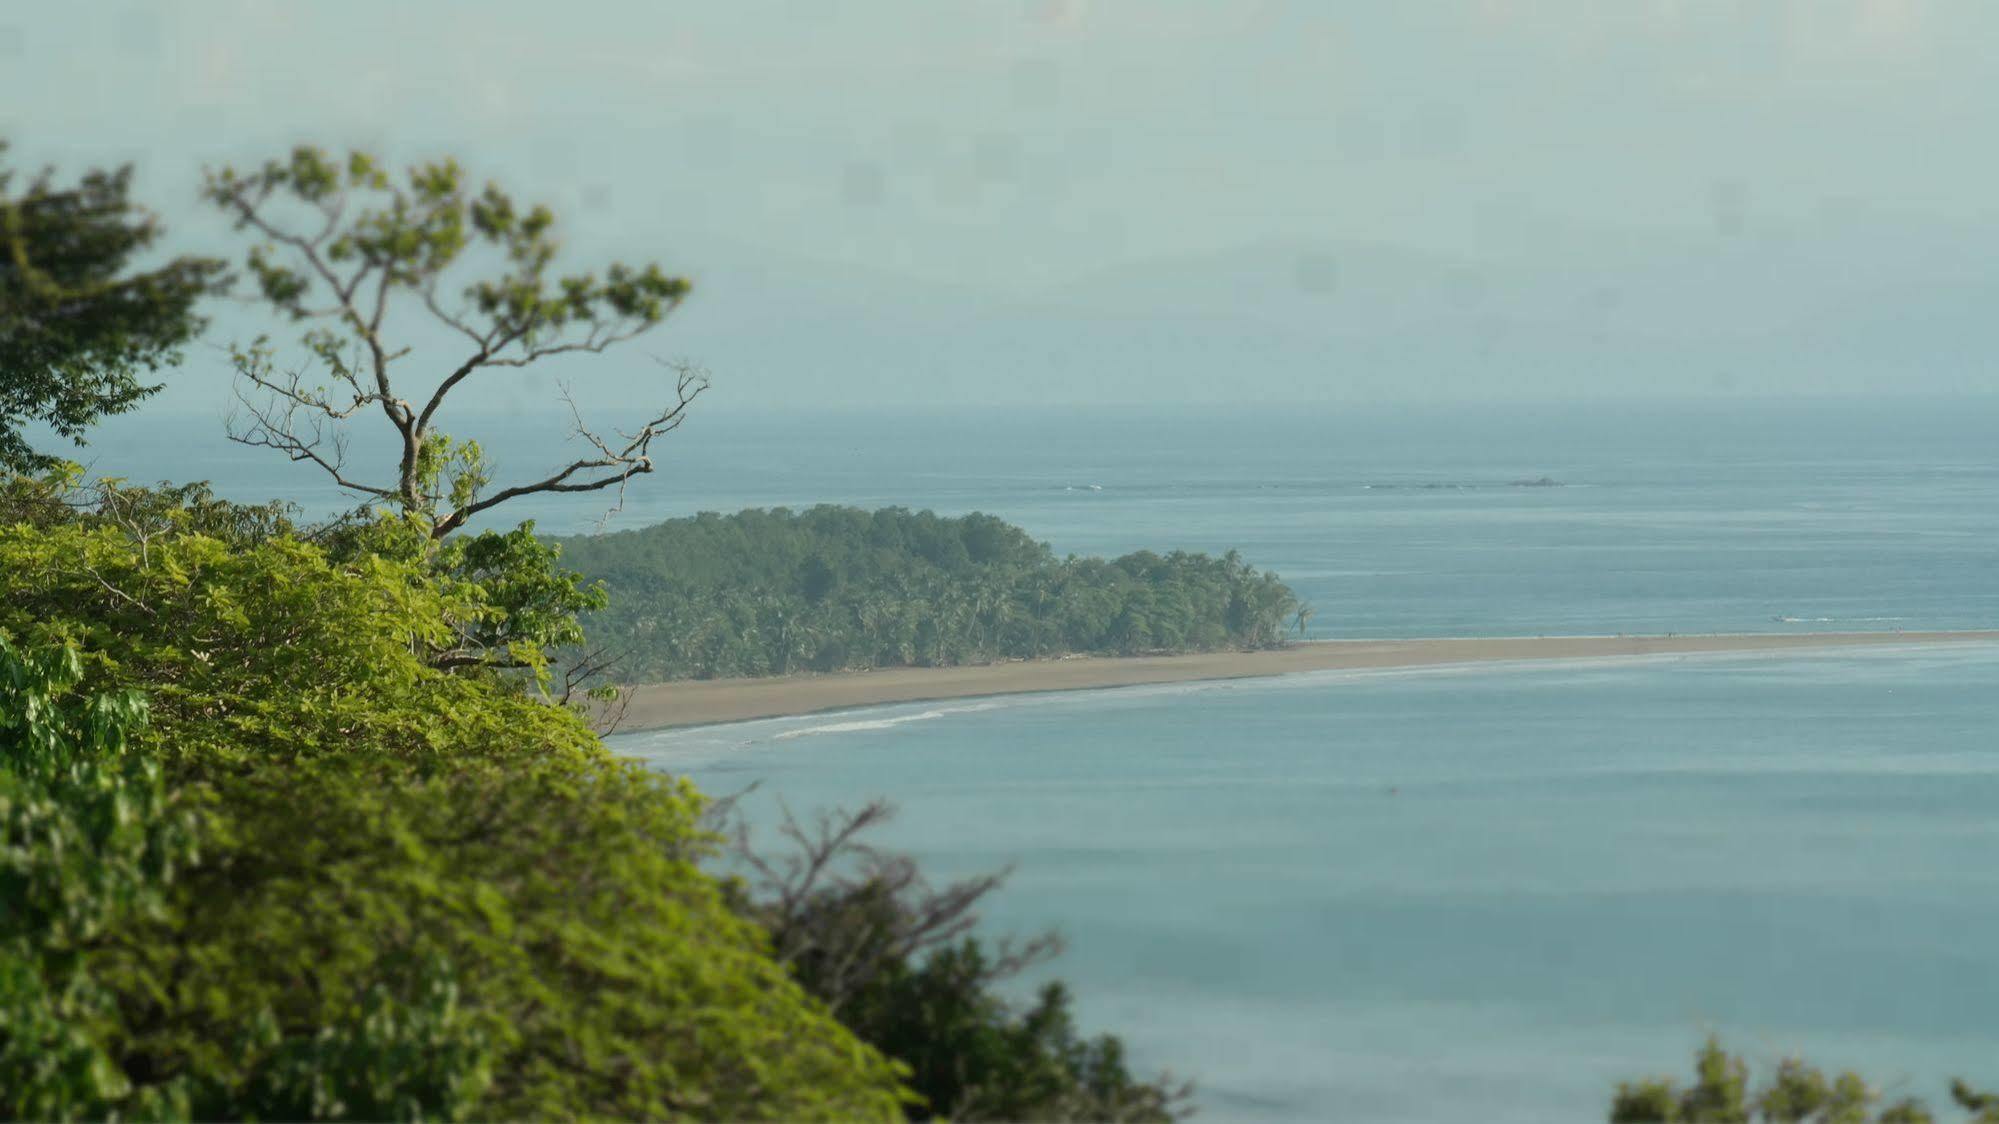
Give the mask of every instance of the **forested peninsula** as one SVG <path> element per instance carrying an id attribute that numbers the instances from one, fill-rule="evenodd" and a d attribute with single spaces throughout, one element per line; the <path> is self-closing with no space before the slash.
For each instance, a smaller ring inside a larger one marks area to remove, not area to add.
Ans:
<path id="1" fill-rule="evenodd" d="M 893 507 L 874 511 L 824 505 L 800 511 L 778 508 L 680 518 L 635 531 L 558 539 L 564 565 L 606 585 L 610 603 L 583 620 L 589 644 L 617 659 L 613 674 L 628 681 L 764 676 L 809 671 L 948 666 L 1077 654 L 1132 655 L 1276 647 L 1301 614 L 1300 601 L 1274 574 L 1257 570 L 1237 555 L 1137 552 L 1114 559 L 1062 557 L 1021 529 L 985 513 L 951 517 Z"/>

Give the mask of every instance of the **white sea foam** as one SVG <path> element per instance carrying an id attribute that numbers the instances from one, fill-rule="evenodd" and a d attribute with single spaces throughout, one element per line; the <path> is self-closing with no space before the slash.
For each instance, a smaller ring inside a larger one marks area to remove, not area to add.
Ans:
<path id="1" fill-rule="evenodd" d="M 812 736 L 888 729 L 915 722 L 929 721 L 945 717 L 996 709 L 1004 704 L 994 701 L 984 701 L 965 705 L 938 707 L 914 713 L 896 714 L 874 717 L 855 717 L 782 731 L 772 736 L 769 740 L 780 741 Z"/>

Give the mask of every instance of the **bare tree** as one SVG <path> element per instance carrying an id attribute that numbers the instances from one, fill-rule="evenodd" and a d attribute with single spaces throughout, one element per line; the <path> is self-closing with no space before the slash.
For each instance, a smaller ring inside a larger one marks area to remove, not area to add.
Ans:
<path id="1" fill-rule="evenodd" d="M 1017 1013 L 994 992 L 994 986 L 1059 952 L 1059 939 L 1051 933 L 1023 942 L 1001 942 L 990 956 L 971 937 L 978 905 L 1010 872 L 1003 870 L 932 888 L 909 857 L 876 850 L 864 837 L 892 817 L 892 805 L 877 799 L 854 811 L 823 812 L 807 822 L 781 804 L 780 842 L 766 850 L 753 846 L 739 803 L 752 787 L 710 805 L 710 825 L 734 835 L 733 861 L 745 874 L 728 881 L 733 906 L 768 931 L 774 955 L 803 987 L 860 1036 L 909 1067 L 911 1088 L 927 1101 L 912 1119 L 1125 1121 L 1165 1124 L 1191 1112 L 1192 1086 L 1164 1074 L 1149 1082 L 1131 1078 L 1121 1043 L 1107 1036 L 1085 1041 L 1069 1023 L 1067 989 L 1047 982 L 1032 1009 Z"/>
<path id="2" fill-rule="evenodd" d="M 630 706 L 631 696 L 628 691 L 612 689 L 618 670 L 624 663 L 629 651 L 609 644 L 579 646 L 564 653 L 556 666 L 559 689 L 551 691 L 552 699 L 558 706 L 583 708 L 594 731 L 601 736 L 610 736 L 621 727 Z"/>
<path id="3" fill-rule="evenodd" d="M 372 157 L 356 151 L 340 162 L 317 148 L 302 147 L 247 174 L 228 168 L 209 172 L 203 195 L 260 239 L 246 259 L 266 301 L 305 328 L 302 363 L 282 367 L 267 339 L 232 351 L 244 413 L 230 431 L 233 439 L 318 466 L 344 489 L 424 517 L 440 539 L 484 511 L 523 495 L 620 489 L 634 476 L 653 472 L 652 441 L 678 427 L 707 382 L 704 372 L 684 364 L 669 364 L 671 389 L 633 428 L 603 433 L 589 427 L 570 403 L 580 455 L 538 477 L 494 489 L 478 443 L 457 441 L 437 429 L 439 414 L 451 394 L 493 370 L 526 367 L 565 354 L 602 352 L 656 328 L 689 292 L 689 283 L 660 269 L 613 264 L 603 273 L 554 274 L 553 216 L 544 206 L 523 210 L 495 184 L 474 195 L 455 161 L 417 165 L 398 183 Z M 413 347 L 388 340 L 392 317 L 405 308 L 463 344 L 456 359 L 439 362 L 427 377 L 408 369 Z M 348 468 L 347 422 L 378 412 L 392 428 L 399 447 L 392 474 Z"/>
<path id="4" fill-rule="evenodd" d="M 774 954 L 837 1012 L 847 1000 L 863 991 L 886 964 L 908 960 L 966 937 L 977 925 L 976 905 L 1010 876 L 1010 867 L 932 889 L 911 857 L 877 850 L 862 837 L 892 818 L 894 805 L 878 798 L 853 811 L 823 812 L 807 823 L 782 804 L 781 847 L 768 853 L 753 847 L 748 825 L 735 808 L 740 795 L 716 803 L 711 813 L 730 828 L 737 860 L 750 872 L 748 909 L 771 935 Z M 1060 952 L 1060 936 L 1049 932 L 1020 942 L 1002 941 L 988 964 L 987 979 L 1010 977 Z"/>

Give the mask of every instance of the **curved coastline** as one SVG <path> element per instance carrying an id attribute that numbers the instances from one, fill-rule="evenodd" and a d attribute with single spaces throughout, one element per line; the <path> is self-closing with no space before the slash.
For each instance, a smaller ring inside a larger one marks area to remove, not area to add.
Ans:
<path id="1" fill-rule="evenodd" d="M 1384 669 L 1511 661 L 1605 658 L 1999 641 L 1999 630 L 1959 631 L 1447 638 L 1306 641 L 1279 649 L 1126 657 L 1075 657 L 936 668 L 903 668 L 796 676 L 680 681 L 629 686 L 620 733 L 788 717 L 889 704 L 1043 692 L 1264 677 L 1314 671 Z"/>

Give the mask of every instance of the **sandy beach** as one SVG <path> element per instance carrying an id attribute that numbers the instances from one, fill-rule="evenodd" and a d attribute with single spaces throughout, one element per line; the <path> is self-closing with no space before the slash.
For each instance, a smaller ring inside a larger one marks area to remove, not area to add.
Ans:
<path id="1" fill-rule="evenodd" d="M 1453 638 L 1306 642 L 1278 650 L 1143 657 L 1081 657 L 942 668 L 907 668 L 815 675 L 678 682 L 630 686 L 621 731 L 716 724 L 896 703 L 983 696 L 1245 678 L 1339 669 L 1380 669 L 1503 661 L 1630 657 L 1672 654 L 1728 653 L 1884 645 L 1908 645 L 1999 640 L 1999 631 L 1964 631 L 1572 637 Z"/>

